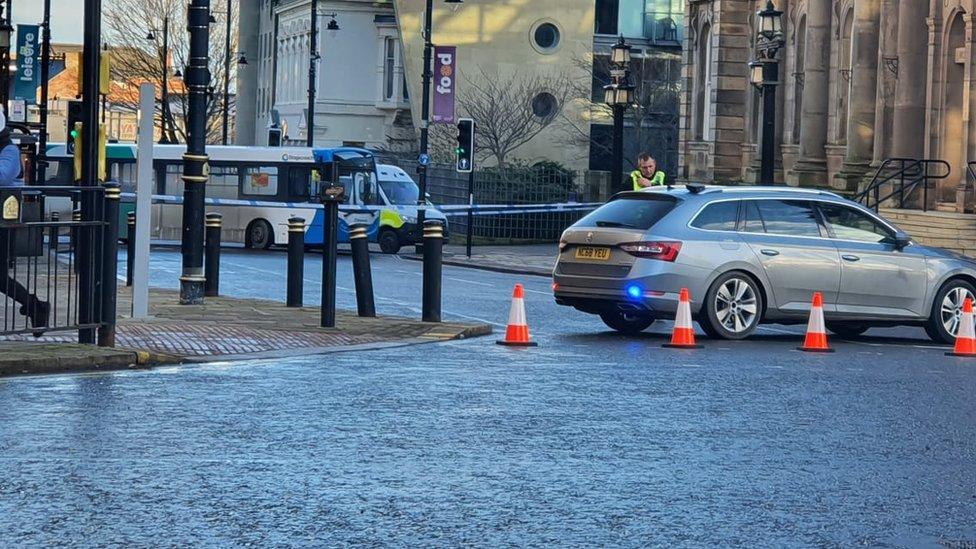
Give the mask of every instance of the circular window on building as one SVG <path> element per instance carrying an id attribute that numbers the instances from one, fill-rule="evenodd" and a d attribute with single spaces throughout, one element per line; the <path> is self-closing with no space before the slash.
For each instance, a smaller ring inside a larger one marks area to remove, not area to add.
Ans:
<path id="1" fill-rule="evenodd" d="M 548 92 L 539 92 L 532 100 L 531 106 L 534 115 L 539 118 L 547 121 L 556 115 L 559 107 L 558 101 L 554 95 Z"/>
<path id="2" fill-rule="evenodd" d="M 554 24 L 550 22 L 544 22 L 536 26 L 532 34 L 533 45 L 540 51 L 544 53 L 555 50 L 559 44 L 561 35 L 558 27 Z"/>

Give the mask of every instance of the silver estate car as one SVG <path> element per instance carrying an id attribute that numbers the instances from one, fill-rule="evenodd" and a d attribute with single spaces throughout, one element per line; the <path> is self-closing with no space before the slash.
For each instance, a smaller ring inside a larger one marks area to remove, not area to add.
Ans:
<path id="1" fill-rule="evenodd" d="M 560 242 L 560 254 L 554 270 L 553 292 L 557 303 L 599 316 L 609 327 L 624 333 L 639 333 L 658 319 L 674 319 L 681 288 L 690 289 L 692 312 L 702 329 L 712 338 L 741 339 L 752 334 L 760 323 L 799 324 L 807 321 L 814 292 L 822 292 L 827 329 L 844 337 L 858 336 L 872 326 L 921 325 L 934 341 L 951 343 L 959 325 L 964 299 L 976 297 L 976 262 L 949 251 L 915 244 L 904 232 L 864 207 L 828 192 L 781 187 L 720 187 L 689 185 L 685 187 L 621 193 L 565 231 Z"/>

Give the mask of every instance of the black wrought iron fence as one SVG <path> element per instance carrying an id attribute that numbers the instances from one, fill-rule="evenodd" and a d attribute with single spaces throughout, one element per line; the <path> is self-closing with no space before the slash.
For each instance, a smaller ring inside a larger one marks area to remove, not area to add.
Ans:
<path id="1" fill-rule="evenodd" d="M 117 254 L 117 220 L 118 196 L 117 187 L 0 187 L 0 262 L 5 270 L 1 281 L 0 336 L 39 335 L 50 332 L 76 331 L 93 334 L 96 329 L 112 334 L 108 339 L 100 338 L 100 342 L 110 344 L 114 341 L 116 273 L 107 269 L 106 256 Z M 93 214 L 83 221 L 77 205 L 92 200 Z"/>
<path id="2" fill-rule="evenodd" d="M 476 171 L 474 182 L 474 202 L 478 205 L 516 205 L 557 204 L 588 201 L 593 198 L 587 186 L 589 181 L 587 172 L 567 170 L 548 163 L 535 166 L 507 168 L 487 168 Z M 551 212 L 498 215 L 475 215 L 473 222 L 473 236 L 484 241 L 556 241 L 564 230 L 588 212 Z M 453 165 L 435 164 L 428 167 L 427 191 L 433 203 L 445 205 L 463 205 L 468 203 L 468 174 L 457 173 Z M 459 238 L 467 232 L 467 218 L 463 216 L 450 217 L 451 233 Z M 416 164 L 400 161 L 399 165 L 410 174 L 416 174 Z"/>

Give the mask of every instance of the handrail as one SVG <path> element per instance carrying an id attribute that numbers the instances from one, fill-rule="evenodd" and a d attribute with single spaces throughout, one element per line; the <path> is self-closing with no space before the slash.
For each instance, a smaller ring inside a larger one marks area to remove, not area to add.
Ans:
<path id="1" fill-rule="evenodd" d="M 907 201 L 921 183 L 923 190 L 923 211 L 927 211 L 928 205 L 928 193 L 929 181 L 934 181 L 946 179 L 951 175 L 951 167 L 948 162 L 938 159 L 889 158 L 882 162 L 869 185 L 861 192 L 855 196 L 855 200 L 863 203 L 868 207 L 872 207 L 873 197 L 873 209 L 877 212 L 882 203 L 898 195 L 899 208 L 904 208 Z M 885 195 L 881 196 L 881 187 L 889 183 L 897 183 L 897 187 Z M 892 173 L 882 178 L 882 174 L 899 162 L 901 166 Z M 945 168 L 944 173 L 932 173 L 932 166 L 940 166 Z M 970 167 L 971 172 L 976 178 L 976 167 Z"/>

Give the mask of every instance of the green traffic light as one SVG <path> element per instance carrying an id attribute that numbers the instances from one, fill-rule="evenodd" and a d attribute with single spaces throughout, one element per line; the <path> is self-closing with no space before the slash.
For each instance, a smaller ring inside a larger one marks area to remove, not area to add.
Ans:
<path id="1" fill-rule="evenodd" d="M 70 134 L 72 138 L 76 138 L 78 137 L 78 133 L 77 130 L 72 130 Z"/>

